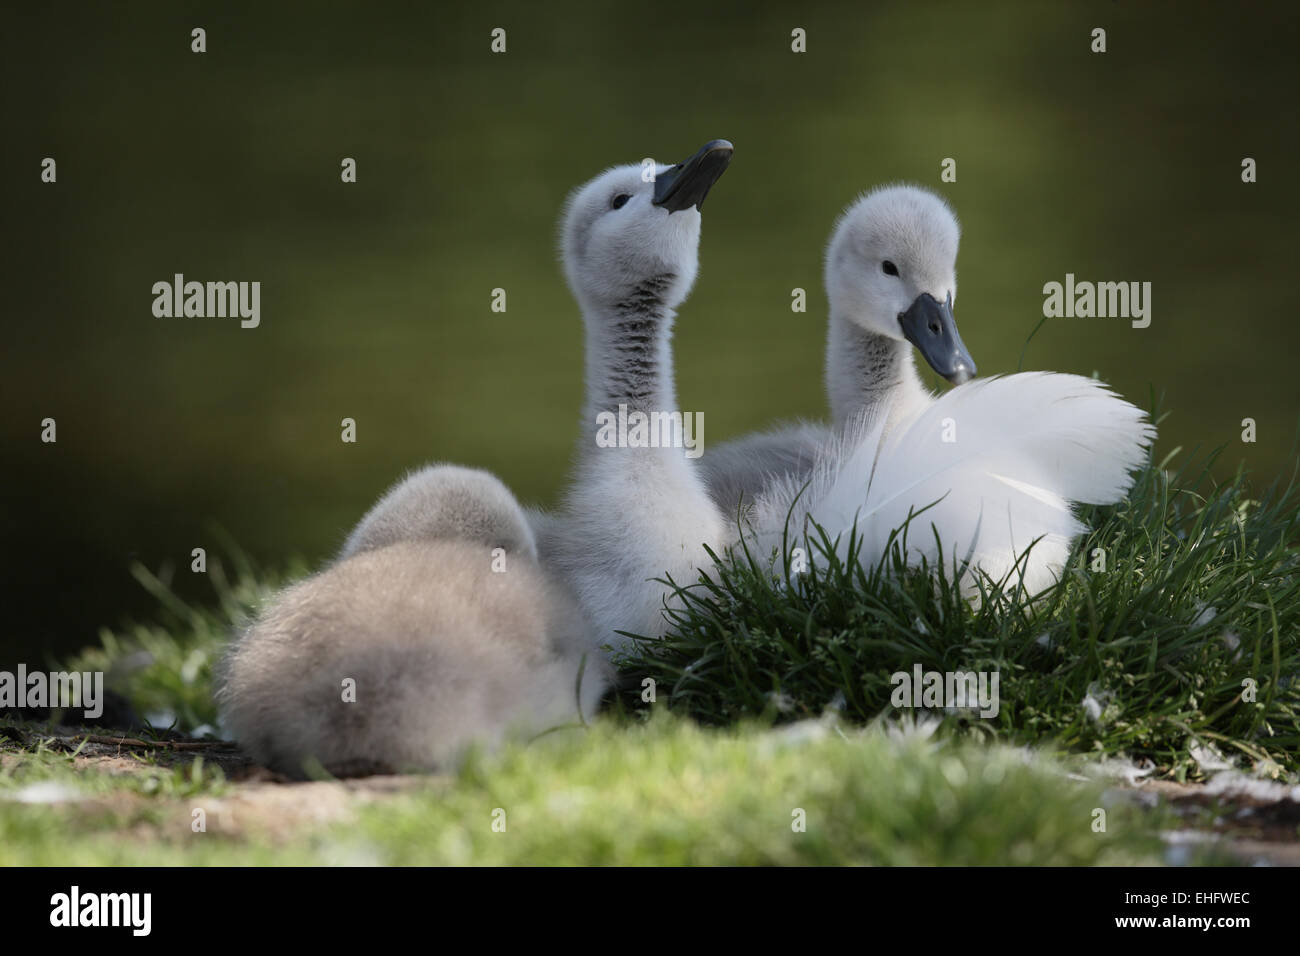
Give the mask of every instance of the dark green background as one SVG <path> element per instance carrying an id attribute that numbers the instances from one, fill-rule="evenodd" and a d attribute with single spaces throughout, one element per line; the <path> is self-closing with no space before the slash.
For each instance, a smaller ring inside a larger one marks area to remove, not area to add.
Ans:
<path id="1" fill-rule="evenodd" d="M 262 562 L 324 558 L 378 493 L 404 469 L 437 458 L 492 468 L 527 502 L 553 502 L 567 472 L 581 391 L 581 326 L 555 263 L 555 221 L 567 191 L 607 166 L 648 156 L 675 161 L 716 136 L 736 143 L 736 161 L 708 203 L 700 280 L 680 319 L 676 341 L 681 407 L 705 413 L 706 445 L 785 416 L 823 416 L 821 253 L 834 216 L 861 189 L 900 178 L 942 189 L 963 219 L 958 322 L 983 374 L 1012 370 L 1042 311 L 1042 285 L 1073 271 L 1080 279 L 1152 281 L 1153 325 L 1139 332 L 1122 320 L 1050 320 L 1030 344 L 1024 366 L 1100 374 L 1138 403 L 1159 392 L 1170 410 L 1159 448 L 1229 443 L 1224 468 L 1243 460 L 1265 478 L 1286 466 L 1296 426 L 1297 29 L 1286 6 L 1084 3 L 859 3 L 521 3 L 305 5 L 220 3 L 28 4 L 6 10 L 3 37 L 5 583 L 11 611 L 0 655 L 33 661 L 94 639 L 97 627 L 146 611 L 151 601 L 126 573 L 131 560 L 173 569 L 182 594 L 211 593 L 187 568 L 192 546 L 222 552 L 217 527 Z M 243 331 L 233 319 L 154 319 L 150 286 L 178 271 L 195 280 L 261 280 L 262 327 Z M 341 157 L 358 159 L 359 183 L 339 183 Z M 339 419 L 359 421 L 359 443 L 340 443 Z M 1241 157 L 1257 158 L 1260 182 L 1241 184 Z M 58 445 L 39 442 L 39 421 L 58 419 Z M 1108 28 L 1108 53 L 1089 52 L 1092 27 Z M 508 53 L 489 53 L 489 31 L 508 29 Z M 43 156 L 58 160 L 57 185 L 38 181 Z M 1238 441 L 1244 416 L 1259 421 L 1258 444 Z M 207 28 L 208 53 L 190 53 L 191 27 Z M 790 289 L 808 289 L 808 313 L 790 313 Z M 489 311 L 491 288 L 507 288 L 509 312 Z M 939 183 L 942 158 L 957 158 L 958 182 Z M 808 53 L 789 52 L 794 26 L 808 30 Z"/>

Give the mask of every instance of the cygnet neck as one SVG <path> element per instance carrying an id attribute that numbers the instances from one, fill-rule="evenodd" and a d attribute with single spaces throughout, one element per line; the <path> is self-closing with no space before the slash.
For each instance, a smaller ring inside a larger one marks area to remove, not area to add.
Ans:
<path id="1" fill-rule="evenodd" d="M 928 401 L 929 395 L 917 373 L 910 343 L 871 331 L 836 311 L 831 311 L 826 350 L 826 381 L 829 400 L 835 425 L 841 427 L 852 418 L 863 413 L 873 414 L 887 403 L 891 405 L 890 422 L 895 422 L 918 403 Z"/>
<path id="2" fill-rule="evenodd" d="M 677 279 L 672 273 L 664 273 L 643 279 L 627 296 L 601 310 L 587 309 L 586 372 L 588 387 L 585 420 L 590 423 L 599 412 L 618 412 L 621 405 L 629 412 L 671 411 L 675 409 L 676 397 L 669 345 L 675 313 L 664 297 Z"/>

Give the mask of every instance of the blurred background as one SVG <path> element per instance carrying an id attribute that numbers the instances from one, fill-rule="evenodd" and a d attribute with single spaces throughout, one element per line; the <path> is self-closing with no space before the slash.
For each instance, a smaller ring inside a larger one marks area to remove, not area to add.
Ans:
<path id="1" fill-rule="evenodd" d="M 822 249 L 835 216 L 860 190 L 891 180 L 912 180 L 947 195 L 963 222 L 957 322 L 984 374 L 1036 367 L 1100 375 L 1137 404 L 1168 409 L 1158 452 L 1226 444 L 1221 470 L 1244 463 L 1263 482 L 1289 467 L 1300 407 L 1296 391 L 1297 21 L 1288 6 L 1084 3 L 545 3 L 340 4 L 168 3 L 26 5 L 8 9 L 3 37 L 5 284 L 3 383 L 5 582 L 12 617 L 0 637 L 0 664 L 45 661 L 96 640 L 97 628 L 147 613 L 154 602 L 127 573 L 136 560 L 170 578 L 180 595 L 202 602 L 212 586 L 188 569 L 192 547 L 218 560 L 233 545 L 267 566 L 326 559 L 374 498 L 405 469 L 442 459 L 493 469 L 528 503 L 554 504 L 569 467 L 581 392 L 581 326 L 555 262 L 556 220 L 567 192 L 605 167 L 648 157 L 675 162 L 716 136 L 736 143 L 736 160 L 708 202 L 699 282 L 679 318 L 676 350 L 681 408 L 705 413 L 705 446 L 785 417 L 824 417 Z M 1076 278 L 1152 282 L 1153 323 L 1142 331 L 1119 319 L 1050 319 L 1024 348 L 1042 318 L 1043 284 Z M 261 281 L 261 327 L 244 331 L 236 319 L 154 318 L 152 285 L 179 272 L 194 280 Z M 40 161 L 57 159 L 57 184 L 40 183 Z M 507 29 L 507 53 L 489 52 L 492 28 Z M 357 159 L 358 182 L 340 183 L 342 158 Z M 44 417 L 57 419 L 57 445 L 39 441 Z M 1107 29 L 1107 53 L 1090 53 L 1092 28 Z M 1240 442 L 1242 418 L 1257 420 L 1258 443 Z M 1241 160 L 1256 158 L 1259 182 L 1242 184 Z M 807 289 L 808 312 L 791 313 L 792 288 Z M 207 30 L 207 53 L 190 52 L 192 28 Z M 357 420 L 357 443 L 340 442 L 342 418 Z M 807 30 L 807 53 L 790 52 L 793 28 Z M 943 158 L 956 159 L 957 182 L 939 181 Z M 508 312 L 490 311 L 495 287 L 507 289 Z"/>

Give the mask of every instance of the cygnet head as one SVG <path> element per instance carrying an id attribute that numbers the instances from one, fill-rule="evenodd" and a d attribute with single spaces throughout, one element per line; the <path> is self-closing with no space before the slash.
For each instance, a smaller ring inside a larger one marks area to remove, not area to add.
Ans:
<path id="1" fill-rule="evenodd" d="M 562 226 L 561 250 L 569 286 L 584 309 L 590 312 L 621 311 L 649 294 L 671 309 L 688 294 L 697 272 L 701 216 L 699 210 L 707 193 L 729 164 L 734 147 L 723 139 L 707 143 L 693 158 L 675 165 L 628 165 L 610 169 L 575 191 L 567 203 Z"/>
<path id="2" fill-rule="evenodd" d="M 976 366 L 959 335 L 952 310 L 956 291 L 955 267 L 960 231 L 955 215 L 941 197 L 918 187 L 900 185 L 877 188 L 849 206 L 838 221 L 827 250 L 825 279 L 832 317 L 851 322 L 870 332 L 914 344 L 935 372 L 957 385 L 975 376 Z"/>

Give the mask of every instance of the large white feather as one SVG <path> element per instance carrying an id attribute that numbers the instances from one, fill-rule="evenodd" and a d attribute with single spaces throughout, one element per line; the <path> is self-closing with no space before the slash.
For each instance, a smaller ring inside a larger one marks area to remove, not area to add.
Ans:
<path id="1" fill-rule="evenodd" d="M 966 559 L 997 580 L 1008 574 L 1027 549 L 1023 567 L 1010 576 L 1035 594 L 1058 578 L 1074 538 L 1085 529 L 1072 512 L 1073 503 L 1108 504 L 1120 500 L 1132 485 L 1132 471 L 1140 465 L 1156 432 L 1143 413 L 1096 381 L 1075 375 L 1035 372 L 976 380 L 951 390 L 882 437 L 889 410 L 881 407 L 874 418 L 850 423 L 840 440 L 827 449 L 808 483 L 790 478 L 774 484 L 758 501 L 752 527 L 761 548 L 778 548 L 789 515 L 791 537 L 801 539 L 810 519 L 823 527 L 846 550 L 854 520 L 863 542 L 861 561 L 873 566 L 885 552 L 891 533 L 907 524 L 909 516 L 928 507 L 907 530 L 908 562 L 937 559 L 936 530 L 947 562 Z"/>

